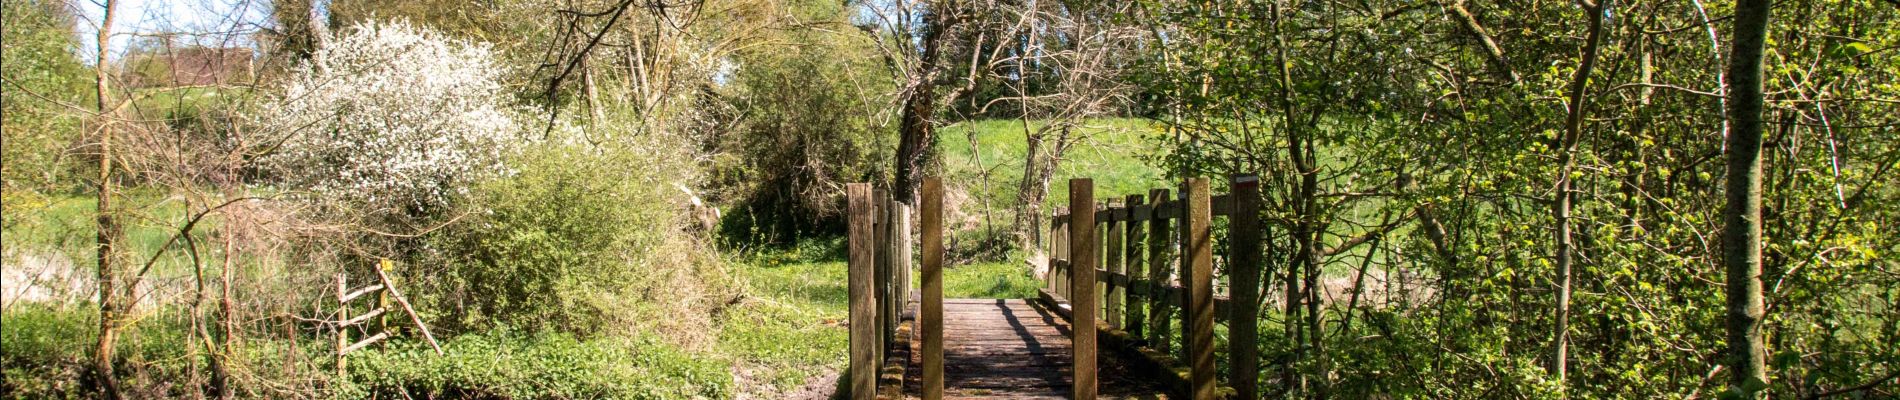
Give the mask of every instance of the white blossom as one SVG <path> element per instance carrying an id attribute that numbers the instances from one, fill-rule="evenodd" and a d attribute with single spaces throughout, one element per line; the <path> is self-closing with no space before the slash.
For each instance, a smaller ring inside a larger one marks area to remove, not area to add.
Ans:
<path id="1" fill-rule="evenodd" d="M 268 130 L 289 135 L 281 147 L 264 161 L 294 185 L 348 204 L 399 207 L 428 211 L 443 206 L 478 179 L 504 172 L 503 158 L 522 141 L 515 114 L 499 81 L 502 72 L 488 44 L 456 39 L 405 22 L 367 23 L 351 28 L 293 71 L 282 91 L 261 107 L 253 118 Z"/>

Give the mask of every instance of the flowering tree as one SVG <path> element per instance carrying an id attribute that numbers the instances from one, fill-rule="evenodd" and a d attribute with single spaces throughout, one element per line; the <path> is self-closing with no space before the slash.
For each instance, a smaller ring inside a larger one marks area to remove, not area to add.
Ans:
<path id="1" fill-rule="evenodd" d="M 306 189 L 347 206 L 385 208 L 411 215 L 439 210 L 475 180 L 505 171 L 502 161 L 521 139 L 515 118 L 498 78 L 502 73 L 487 44 L 451 38 L 401 21 L 358 25 L 331 41 L 293 71 L 282 92 L 261 107 L 255 119 L 268 130 L 289 135 L 281 147 L 264 161 L 296 188 Z"/>

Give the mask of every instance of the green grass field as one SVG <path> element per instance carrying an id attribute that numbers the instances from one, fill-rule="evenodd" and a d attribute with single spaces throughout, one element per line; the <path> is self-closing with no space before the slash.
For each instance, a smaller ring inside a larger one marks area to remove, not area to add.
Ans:
<path id="1" fill-rule="evenodd" d="M 1131 194 L 1146 194 L 1149 189 L 1167 187 L 1164 171 L 1153 166 L 1150 160 L 1165 151 L 1147 140 L 1158 127 L 1147 120 L 1127 118 L 1089 120 L 1073 134 L 1080 139 L 1065 153 L 1051 182 L 1046 204 L 1050 206 L 1065 206 L 1068 200 L 1067 180 L 1071 178 L 1092 178 L 1097 199 L 1118 198 Z M 941 129 L 939 142 L 947 185 L 971 194 L 969 208 L 974 215 L 987 210 L 998 214 L 996 220 L 1006 223 L 1008 214 L 1017 197 L 1017 187 L 1022 179 L 1024 157 L 1027 150 L 1024 124 L 1018 120 L 985 120 L 955 124 Z M 1030 130 L 1039 127 L 1041 123 L 1031 123 Z"/>

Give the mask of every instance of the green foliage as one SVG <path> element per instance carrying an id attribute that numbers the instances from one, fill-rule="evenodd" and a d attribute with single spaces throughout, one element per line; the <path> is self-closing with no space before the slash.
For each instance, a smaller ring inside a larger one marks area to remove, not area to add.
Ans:
<path id="1" fill-rule="evenodd" d="M 79 115 L 65 105 L 89 107 L 89 71 L 74 54 L 78 43 L 73 33 L 74 18 L 62 1 L 24 0 L 5 2 L 0 8 L 5 44 L 0 46 L 0 59 L 6 60 L 0 67 L 0 96 L 6 99 L 0 106 L 0 135 L 0 157 L 6 161 L 0 164 L 0 206 L 8 211 L 0 220 L 7 228 L 21 222 L 19 218 L 23 213 L 49 205 L 45 194 L 82 188 L 84 182 L 71 177 L 67 148 L 76 144 L 81 134 Z"/>
<path id="2" fill-rule="evenodd" d="M 890 121 L 878 116 L 888 101 L 885 94 L 866 93 L 866 88 L 890 86 L 894 84 L 879 62 L 874 43 L 857 32 L 796 31 L 783 33 L 782 43 L 741 53 L 733 91 L 734 106 L 745 117 L 737 121 L 736 134 L 722 135 L 715 141 L 721 152 L 714 160 L 712 186 L 724 189 L 713 200 L 734 204 L 723 220 L 722 236 L 737 243 L 790 243 L 801 234 L 841 231 L 843 206 L 839 188 L 843 182 L 881 181 L 895 145 L 890 135 Z M 834 4 L 810 3 L 797 10 L 821 21 L 845 22 L 852 11 Z"/>
<path id="3" fill-rule="evenodd" d="M 92 325 L 96 325 L 96 314 L 35 305 L 25 305 L 9 310 L 0 317 L 0 347 L 7 349 L 0 353 L 0 368 L 4 369 L 4 381 L 0 381 L 0 395 L 9 398 L 79 398 L 83 392 L 80 383 L 90 345 L 94 343 Z"/>
<path id="4" fill-rule="evenodd" d="M 341 393 L 347 398 L 443 398 L 552 399 L 582 398 L 629 399 L 729 398 L 733 383 L 722 362 L 701 357 L 653 341 L 602 339 L 585 340 L 562 334 L 533 335 L 507 331 L 487 333 L 458 336 L 443 343 L 446 355 L 438 356 L 427 345 L 414 341 L 398 341 L 382 349 L 369 350 L 350 356 L 350 381 Z"/>
<path id="5" fill-rule="evenodd" d="M 479 185 L 470 196 L 469 217 L 429 237 L 429 250 L 446 263 L 439 272 L 426 266 L 405 272 L 418 279 L 436 278 L 425 291 L 432 304 L 427 309 L 448 313 L 445 320 L 458 329 L 476 329 L 511 326 L 532 331 L 554 330 L 578 333 L 599 332 L 599 326 L 628 318 L 636 302 L 654 299 L 654 287 L 677 283 L 664 279 L 679 272 L 696 275 L 698 261 L 674 259 L 667 252 L 689 250 L 675 247 L 675 236 L 683 235 L 678 217 L 679 193 L 671 188 L 676 172 L 652 152 L 630 147 L 550 144 L 528 151 L 514 159 L 515 174 Z"/>

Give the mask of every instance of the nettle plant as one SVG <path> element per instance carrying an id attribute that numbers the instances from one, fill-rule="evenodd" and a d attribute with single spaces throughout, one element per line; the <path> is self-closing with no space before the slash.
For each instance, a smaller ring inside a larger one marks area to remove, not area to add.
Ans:
<path id="1" fill-rule="evenodd" d="M 357 25 L 335 39 L 292 72 L 282 91 L 259 108 L 255 119 L 267 130 L 288 135 L 281 147 L 264 161 L 295 189 L 311 191 L 319 197 L 349 207 L 362 207 L 411 215 L 427 215 L 444 209 L 475 181 L 507 172 L 503 160 L 524 141 L 500 79 L 502 72 L 488 44 L 452 38 L 438 32 L 399 21 Z"/>

